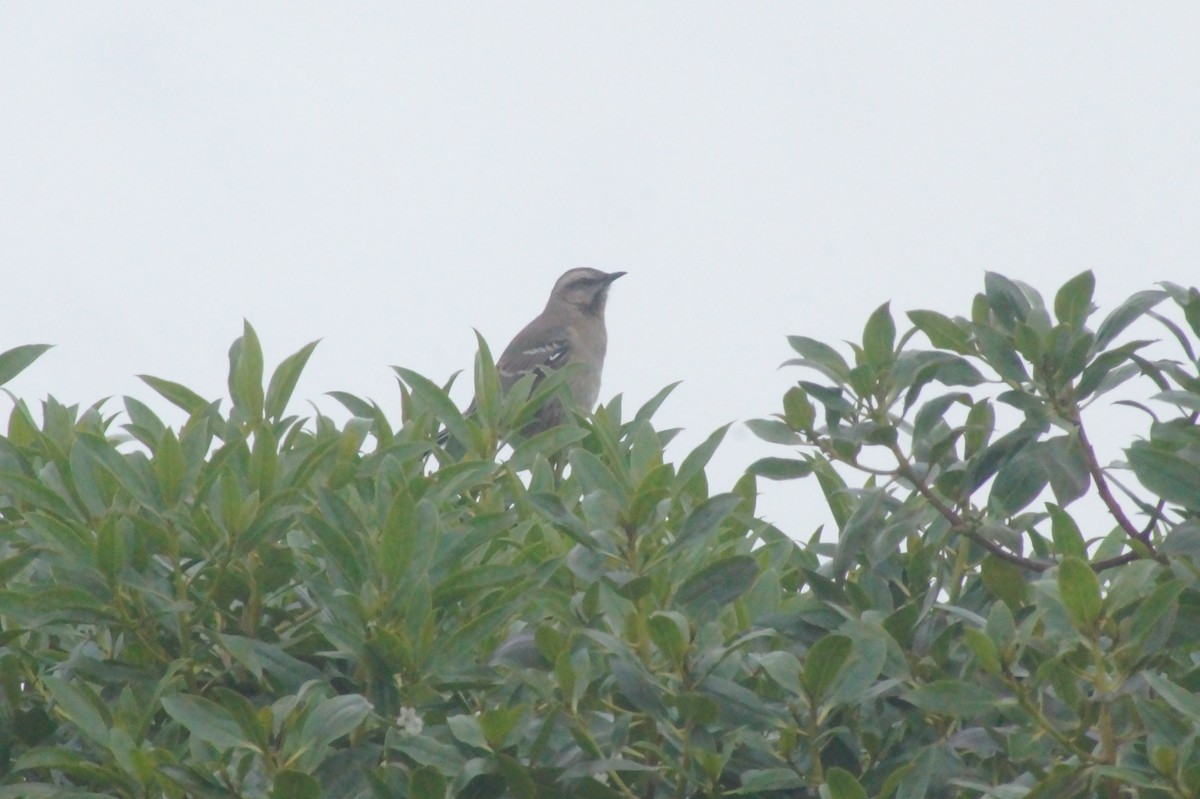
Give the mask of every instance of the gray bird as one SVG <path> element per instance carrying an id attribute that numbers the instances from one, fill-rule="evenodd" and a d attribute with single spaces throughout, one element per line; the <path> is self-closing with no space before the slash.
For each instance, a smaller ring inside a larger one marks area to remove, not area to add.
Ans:
<path id="1" fill-rule="evenodd" d="M 502 390 L 507 391 L 522 377 L 531 373 L 536 374 L 534 386 L 547 374 L 568 364 L 583 364 L 575 376 L 568 380 L 568 386 L 577 406 L 590 411 L 598 399 L 607 344 L 607 336 L 604 313 L 610 284 L 626 272 L 606 273 L 592 268 L 576 268 L 565 272 L 556 282 L 544 310 L 518 333 L 505 349 L 496 363 Z M 527 437 L 564 422 L 566 412 L 559 402 L 551 400 L 540 408 L 534 420 L 521 431 Z M 473 402 L 465 414 L 470 415 L 475 409 Z M 447 434 L 443 433 L 438 442 L 445 443 Z"/>

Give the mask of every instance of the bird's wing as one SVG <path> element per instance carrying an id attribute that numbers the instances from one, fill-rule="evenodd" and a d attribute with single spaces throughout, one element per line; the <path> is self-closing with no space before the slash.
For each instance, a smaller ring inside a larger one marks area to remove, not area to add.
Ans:
<path id="1" fill-rule="evenodd" d="M 502 385 L 506 389 L 510 387 L 526 374 L 533 373 L 540 377 L 552 370 L 560 367 L 569 361 L 571 353 L 571 346 L 565 327 L 556 327 L 551 329 L 533 332 L 526 330 L 517 335 L 506 349 L 497 363 Z"/>

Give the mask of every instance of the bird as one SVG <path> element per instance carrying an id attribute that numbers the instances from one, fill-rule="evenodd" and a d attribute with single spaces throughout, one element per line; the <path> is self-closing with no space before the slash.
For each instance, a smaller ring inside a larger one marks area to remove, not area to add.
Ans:
<path id="1" fill-rule="evenodd" d="M 506 392 L 524 376 L 534 374 L 534 387 L 548 374 L 569 364 L 579 364 L 583 367 L 566 382 L 572 397 L 579 407 L 590 411 L 598 400 L 607 345 L 605 311 L 610 285 L 626 272 L 605 272 L 591 268 L 574 268 L 565 272 L 557 279 L 543 311 L 516 334 L 496 362 L 501 389 Z M 526 437 L 559 425 L 567 418 L 568 411 L 555 399 L 543 404 L 532 421 L 520 431 Z M 439 435 L 439 443 L 444 444 L 448 438 L 448 430 Z M 464 414 L 471 415 L 476 408 L 473 401 Z"/>

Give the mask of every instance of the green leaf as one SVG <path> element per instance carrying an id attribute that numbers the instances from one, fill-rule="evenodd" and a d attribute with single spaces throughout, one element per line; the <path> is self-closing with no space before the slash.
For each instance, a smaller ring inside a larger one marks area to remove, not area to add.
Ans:
<path id="1" fill-rule="evenodd" d="M 838 352 L 827 344 L 804 336 L 789 336 L 787 340 L 796 351 L 814 364 L 824 367 L 823 371 L 831 377 L 845 381 L 849 376 L 849 366 Z"/>
<path id="2" fill-rule="evenodd" d="M 1149 290 L 1136 293 L 1106 317 L 1097 330 L 1096 337 L 1096 349 L 1103 349 L 1118 335 L 1133 322 L 1168 296 L 1167 292 L 1160 290 Z"/>
<path id="3" fill-rule="evenodd" d="M 1177 406 L 1191 410 L 1200 410 L 1200 392 L 1187 391 L 1181 390 L 1171 390 L 1157 393 L 1152 398 L 1156 400 L 1173 404 Z"/>
<path id="4" fill-rule="evenodd" d="M 875 310 L 868 319 L 864 329 L 863 340 L 863 349 L 867 364 L 877 369 L 885 368 L 892 361 L 895 342 L 896 327 L 890 312 L 889 303 L 884 303 Z"/>
<path id="5" fill-rule="evenodd" d="M 948 679 L 934 681 L 917 687 L 902 695 L 903 699 L 928 712 L 958 718 L 970 718 L 986 712 L 1008 700 L 1001 700 L 990 688 L 981 684 Z"/>
<path id="6" fill-rule="evenodd" d="M 817 641 L 806 653 L 804 659 L 803 685 L 814 706 L 819 704 L 840 673 L 852 650 L 853 642 L 849 637 L 838 634 L 828 634 Z"/>
<path id="7" fill-rule="evenodd" d="M 482 418 L 489 423 L 494 423 L 499 416 L 501 401 L 501 387 L 499 375 L 489 346 L 479 331 L 475 330 L 477 345 L 477 352 L 474 364 L 474 388 L 475 392 L 474 403 Z"/>
<path id="8" fill-rule="evenodd" d="M 101 525 L 97 535 L 96 544 L 96 563 L 110 585 L 114 586 L 118 584 L 120 574 L 125 562 L 125 539 L 116 522 L 110 516 Z"/>
<path id="9" fill-rule="evenodd" d="M 800 679 L 803 668 L 799 660 L 791 652 L 781 651 L 771 651 L 758 656 L 758 662 L 771 679 L 785 689 L 796 695 L 804 694 L 804 689 Z"/>
<path id="10" fill-rule="evenodd" d="M 183 410 L 191 416 L 201 413 L 210 407 L 210 403 L 190 389 L 178 383 L 148 375 L 137 375 L 141 380 L 170 402 Z"/>
<path id="11" fill-rule="evenodd" d="M 1031 304 L 1025 294 L 1017 284 L 999 273 L 985 271 L 985 295 L 990 309 L 1003 328 L 1010 329 L 1018 322 L 1025 322 L 1031 310 Z"/>
<path id="12" fill-rule="evenodd" d="M 73 684 L 59 678 L 46 676 L 42 683 L 48 688 L 58 707 L 58 712 L 68 719 L 86 736 L 94 742 L 106 748 L 109 740 L 109 731 L 112 721 L 99 697 L 84 683 Z"/>
<path id="13" fill-rule="evenodd" d="M 434 768 L 429 766 L 422 766 L 413 770 L 409 780 L 409 788 L 408 797 L 427 797 L 431 799 L 444 799 L 446 792 L 447 785 L 445 777 Z"/>
<path id="14" fill-rule="evenodd" d="M 690 635 L 688 621 L 682 614 L 672 611 L 655 611 L 647 621 L 651 639 L 674 666 L 679 666 L 687 649 Z"/>
<path id="15" fill-rule="evenodd" d="M 1183 580 L 1171 580 L 1157 586 L 1152 595 L 1139 603 L 1130 625 L 1133 640 L 1139 647 L 1154 633 L 1164 619 L 1169 618 L 1168 625 L 1172 625 L 1179 605 L 1178 600 L 1186 585 Z"/>
<path id="16" fill-rule="evenodd" d="M 968 413 L 964 430 L 964 457 L 969 460 L 985 449 L 995 429 L 995 412 L 990 399 L 985 398 L 976 402 Z"/>
<path id="17" fill-rule="evenodd" d="M 449 634 L 440 638 L 428 667 L 433 672 L 452 669 L 476 656 L 481 647 L 486 647 L 488 639 L 497 636 L 501 631 L 522 608 L 524 600 L 499 604 L 473 616 L 466 623 L 459 626 Z"/>
<path id="18" fill-rule="evenodd" d="M 254 748 L 232 716 L 222 707 L 209 700 L 196 696 L 180 694 L 162 697 L 161 702 L 164 711 L 181 724 L 193 735 L 211 744 L 220 750 L 242 747 Z"/>
<path id="19" fill-rule="evenodd" d="M 1140 367 L 1134 362 L 1136 351 L 1152 343 L 1149 339 L 1130 342 L 1096 356 L 1083 370 L 1079 377 L 1076 387 L 1077 399 L 1081 401 L 1089 397 L 1094 393 L 1098 397 L 1141 372 Z"/>
<path id="20" fill-rule="evenodd" d="M 531 775 L 531 768 L 510 755 L 500 752 L 494 759 L 507 788 L 507 793 L 516 799 L 537 799 L 541 795 Z"/>
<path id="21" fill-rule="evenodd" d="M 815 420 L 815 408 L 802 387 L 798 386 L 793 386 L 786 391 L 783 398 L 784 420 L 791 428 L 797 431 L 807 432 L 812 431 Z"/>
<path id="22" fill-rule="evenodd" d="M 1002 378 L 1015 383 L 1026 383 L 1029 379 L 1028 374 L 1012 342 L 1000 333 L 989 327 L 975 326 L 974 337 L 982 357 Z"/>
<path id="23" fill-rule="evenodd" d="M 479 717 L 473 714 L 460 714 L 447 717 L 446 723 L 453 736 L 460 741 L 470 746 L 485 750 L 492 749 L 487 738 L 484 734 Z"/>
<path id="24" fill-rule="evenodd" d="M 1167 704 L 1190 719 L 1193 725 L 1200 724 L 1200 698 L 1193 692 L 1179 686 L 1164 675 L 1151 672 L 1143 672 L 1142 676 L 1154 691 L 1160 695 Z"/>
<path id="25" fill-rule="evenodd" d="M 22 345 L 8 350 L 0 354 L 0 385 L 3 385 L 15 377 L 54 345 L 38 344 L 36 345 Z"/>
<path id="26" fill-rule="evenodd" d="M 769 443 L 785 445 L 800 445 L 804 443 L 804 439 L 799 435 L 785 422 L 774 419 L 752 419 L 746 421 L 745 425 L 759 438 Z"/>
<path id="27" fill-rule="evenodd" d="M 979 454 L 969 466 L 967 476 L 969 489 L 973 491 L 986 482 L 1004 464 L 1038 438 L 1042 431 L 1040 426 L 1023 424 L 1016 429 L 998 438 Z"/>
<path id="28" fill-rule="evenodd" d="M 270 799 L 320 799 L 323 795 L 319 782 L 311 776 L 305 773 L 290 769 L 283 769 L 275 774 Z"/>
<path id="29" fill-rule="evenodd" d="M 844 528 L 857 505 L 844 480 L 828 460 L 821 456 L 815 456 L 813 460 L 813 470 L 819 482 L 827 504 L 839 529 Z"/>
<path id="30" fill-rule="evenodd" d="M 579 477 L 585 494 L 598 490 L 603 492 L 620 504 L 628 503 L 628 490 L 608 466 L 592 453 L 579 447 L 571 451 L 568 457 L 573 476 Z"/>
<path id="31" fill-rule="evenodd" d="M 721 607 L 731 602 L 748 590 L 758 575 L 758 566 L 754 559 L 745 555 L 736 555 L 716 561 L 690 577 L 681 585 L 676 593 L 676 600 L 681 604 L 697 606 L 706 604 Z"/>
<path id="32" fill-rule="evenodd" d="M 1087 560 L 1086 544 L 1077 525 L 1071 516 L 1059 506 L 1052 503 L 1045 503 L 1051 517 L 1052 527 L 1052 537 L 1056 550 L 1063 556 Z"/>
<path id="33" fill-rule="evenodd" d="M 989 510 L 1000 516 L 1012 516 L 1030 504 L 1042 493 L 1048 482 L 1047 474 L 1040 464 L 1039 452 L 1040 446 L 1036 441 L 1017 453 L 1001 467 L 992 486 L 988 501 Z"/>
<path id="34" fill-rule="evenodd" d="M 941 349 L 947 349 L 963 355 L 970 353 L 969 336 L 966 330 L 953 320 L 935 311 L 921 310 L 907 311 L 907 316 L 914 326 L 926 335 L 934 347 Z"/>
<path id="35" fill-rule="evenodd" d="M 1055 495 L 1061 505 L 1065 506 L 1085 495 L 1091 484 L 1091 477 L 1086 456 L 1076 434 L 1072 433 L 1044 440 L 1035 445 L 1036 455 Z"/>
<path id="36" fill-rule="evenodd" d="M 1056 318 L 1062 323 L 1076 329 L 1082 327 L 1092 309 L 1092 299 L 1095 286 L 1095 275 L 1089 270 L 1083 272 L 1067 281 L 1056 294 L 1054 305 Z"/>
<path id="37" fill-rule="evenodd" d="M 638 661 L 630 657 L 619 655 L 612 659 L 610 668 L 620 694 L 640 711 L 661 714 L 666 710 L 662 701 L 664 694 L 654 679 Z"/>
<path id="38" fill-rule="evenodd" d="M 954 403 L 961 403 L 969 406 L 971 402 L 971 395 L 964 393 L 952 393 L 929 400 L 923 404 L 914 419 L 912 435 L 915 441 L 925 443 L 931 436 L 935 429 L 941 425 L 947 412 Z"/>
<path id="39" fill-rule="evenodd" d="M 418 550 L 430 557 L 434 554 L 430 547 L 431 543 L 422 532 L 418 517 L 417 506 L 407 490 L 399 489 L 393 496 L 381 532 L 379 551 L 379 563 L 382 572 L 394 584 L 399 583 L 406 573 L 419 574 L 423 569 L 416 563 Z"/>
<path id="40" fill-rule="evenodd" d="M 696 476 L 702 472 L 709 462 L 728 431 L 730 424 L 726 424 L 713 432 L 697 447 L 685 457 L 678 470 L 677 484 L 684 487 Z"/>
<path id="41" fill-rule="evenodd" d="M 686 691 L 670 698 L 672 703 L 679 711 L 684 720 L 696 725 L 710 725 L 718 720 L 720 713 L 720 704 L 713 696 L 697 691 Z"/>
<path id="42" fill-rule="evenodd" d="M 772 768 L 768 769 L 750 769 L 741 774 L 741 787 L 735 790 L 726 792 L 735 795 L 741 795 L 750 794 L 756 796 L 762 795 L 766 792 L 773 791 L 802 789 L 807 787 L 808 783 L 801 779 L 794 769 L 787 768 Z"/>
<path id="43" fill-rule="evenodd" d="M 270 745 L 270 734 L 267 727 L 262 718 L 251 703 L 243 696 L 235 691 L 222 686 L 218 686 L 213 689 L 213 695 L 224 709 L 229 712 L 245 735 L 247 740 L 257 746 L 259 750 L 265 752 Z"/>
<path id="44" fill-rule="evenodd" d="M 502 749 L 510 735 L 516 728 L 526 709 L 525 705 L 515 705 L 507 707 L 486 709 L 479 716 L 480 726 L 492 749 L 497 750 Z"/>
<path id="45" fill-rule="evenodd" d="M 248 321 L 244 321 L 244 334 L 234 342 L 229 352 L 230 368 L 228 386 L 235 408 L 240 408 L 248 420 L 263 419 L 264 403 L 263 383 L 264 365 L 262 349 L 256 333 Z"/>
<path id="46" fill-rule="evenodd" d="M 321 674 L 315 667 L 291 655 L 277 644 L 236 635 L 217 633 L 217 639 L 228 651 L 231 656 L 259 680 L 263 679 L 264 674 L 271 678 L 277 686 L 286 692 L 297 692 L 305 682 L 320 679 Z"/>
<path id="47" fill-rule="evenodd" d="M 105 470 L 113 476 L 125 491 L 142 505 L 153 508 L 158 505 L 143 477 L 133 465 L 133 456 L 121 453 L 111 444 L 101 437 L 88 434 L 80 434 L 77 439 L 79 446 Z"/>
<path id="48" fill-rule="evenodd" d="M 452 437 L 465 444 L 473 441 L 465 418 L 462 413 L 442 388 L 418 373 L 402 367 L 393 367 L 394 370 L 409 387 L 414 397 L 432 411 L 434 415 L 446 428 Z"/>
<path id="49" fill-rule="evenodd" d="M 754 462 L 746 469 L 749 473 L 772 480 L 788 480 L 806 477 L 814 472 L 812 462 L 806 460 L 772 457 L 765 457 Z"/>
<path id="50" fill-rule="evenodd" d="M 736 494 L 726 493 L 712 496 L 691 512 L 683 524 L 672 547 L 679 548 L 686 544 L 703 543 L 738 506 L 742 500 Z"/>
<path id="51" fill-rule="evenodd" d="M 680 383 L 674 382 L 661 389 L 657 394 L 639 408 L 629 426 L 633 426 L 643 422 L 648 422 L 661 405 Z"/>
<path id="52" fill-rule="evenodd" d="M 1014 564 L 993 555 L 987 555 L 981 565 L 981 578 L 984 584 L 992 593 L 1012 608 L 1019 608 L 1025 600 L 1028 589 L 1028 582 L 1022 570 Z"/>
<path id="53" fill-rule="evenodd" d="M 1086 561 L 1078 557 L 1065 557 L 1058 567 L 1058 586 L 1063 604 L 1074 626 L 1085 633 L 1091 630 L 1100 615 L 1102 603 L 1098 577 Z"/>
<path id="54" fill-rule="evenodd" d="M 842 576 L 862 553 L 871 541 L 872 536 L 878 532 L 884 520 L 887 496 L 883 489 L 865 489 L 854 504 L 853 511 L 839 531 L 836 551 L 829 566 L 834 575 Z"/>
<path id="55" fill-rule="evenodd" d="M 173 430 L 166 427 L 159 440 L 153 457 L 153 467 L 160 491 L 168 508 L 173 506 L 181 499 L 186 466 L 184 453 L 180 443 Z"/>
<path id="56" fill-rule="evenodd" d="M 531 469 L 538 455 L 548 458 L 563 451 L 587 437 L 588 431 L 584 428 L 567 425 L 557 425 L 534 435 L 518 444 L 508 462 L 509 468 L 516 472 Z"/>
<path id="57" fill-rule="evenodd" d="M 444 776 L 455 777 L 462 773 L 466 764 L 465 759 L 455 747 L 438 741 L 428 735 L 421 735 L 398 739 L 389 746 L 403 753 L 419 764 L 433 767 Z"/>
<path id="58" fill-rule="evenodd" d="M 833 767 L 826 774 L 826 783 L 829 790 L 829 799 L 867 799 L 867 793 L 854 776 L 844 769 Z"/>
<path id="59" fill-rule="evenodd" d="M 990 674 L 997 675 L 1001 672 L 1001 663 L 998 648 L 991 638 L 982 631 L 973 627 L 968 627 L 963 631 L 964 635 L 963 640 L 974 656 L 981 667 Z"/>
<path id="60" fill-rule="evenodd" d="M 1167 501 L 1181 505 L 1192 510 L 1200 510 L 1200 468 L 1175 454 L 1138 441 L 1126 450 L 1130 466 L 1138 479 L 1145 487 Z"/>
<path id="61" fill-rule="evenodd" d="M 539 512 L 546 519 L 554 523 L 555 527 L 565 533 L 578 543 L 589 549 L 596 549 L 597 545 L 596 541 L 586 534 L 583 522 L 574 514 L 568 511 L 564 505 L 561 496 L 547 491 L 529 492 L 526 498 Z"/>
<path id="62" fill-rule="evenodd" d="M 330 391 L 325 393 L 336 400 L 354 416 L 367 419 L 375 418 L 376 410 L 375 406 L 370 402 L 350 393 L 341 391 Z"/>
<path id="63" fill-rule="evenodd" d="M 265 401 L 265 410 L 267 418 L 274 421 L 281 419 L 293 393 L 298 380 L 312 353 L 319 342 L 314 340 L 283 360 L 275 370 L 270 378 Z"/>
<path id="64" fill-rule="evenodd" d="M 305 722 L 301 737 L 304 747 L 310 751 L 321 751 L 336 740 L 353 732 L 364 722 L 372 710 L 372 706 L 363 696 L 356 694 L 346 694 L 332 697 L 321 702 L 311 713 Z M 313 765 L 319 764 L 320 758 Z"/>

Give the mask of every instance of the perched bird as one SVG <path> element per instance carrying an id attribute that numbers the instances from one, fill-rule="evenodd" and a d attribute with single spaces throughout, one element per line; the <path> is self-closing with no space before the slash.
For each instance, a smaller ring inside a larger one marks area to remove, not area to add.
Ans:
<path id="1" fill-rule="evenodd" d="M 576 268 L 565 272 L 556 282 L 544 310 L 518 333 L 505 349 L 496 363 L 502 390 L 507 391 L 522 377 L 531 373 L 536 375 L 535 384 L 551 371 L 569 364 L 582 364 L 576 375 L 568 380 L 568 388 L 579 407 L 590 410 L 598 399 L 607 344 L 607 336 L 604 313 L 610 284 L 626 272 L 606 273 L 592 268 Z M 564 421 L 566 412 L 559 402 L 551 400 L 540 408 L 534 420 L 521 431 L 525 435 L 535 434 Z M 445 443 L 447 434 L 443 433 L 438 442 Z M 466 411 L 468 415 L 474 411 L 473 403 Z"/>

